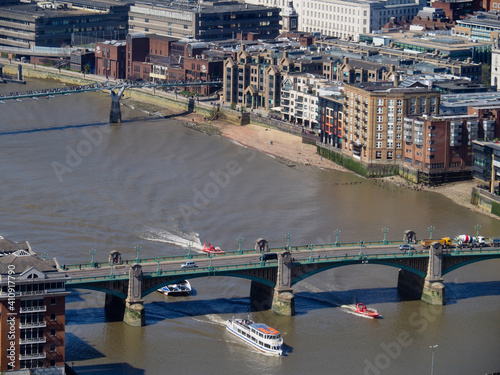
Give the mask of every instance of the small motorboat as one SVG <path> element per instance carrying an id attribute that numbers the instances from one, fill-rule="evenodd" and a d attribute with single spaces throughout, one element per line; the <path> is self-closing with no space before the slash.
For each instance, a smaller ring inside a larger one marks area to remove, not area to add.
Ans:
<path id="1" fill-rule="evenodd" d="M 188 280 L 183 280 L 183 281 L 176 284 L 169 284 L 161 288 L 157 289 L 157 291 L 166 295 L 171 296 L 185 295 L 189 295 L 192 289 L 192 288 Z"/>
<path id="2" fill-rule="evenodd" d="M 202 249 L 203 252 L 214 254 L 224 253 L 225 252 L 218 247 L 215 247 L 209 243 L 204 243 L 204 245 Z"/>
<path id="3" fill-rule="evenodd" d="M 374 309 L 367 308 L 363 303 L 358 303 L 355 308 L 354 312 L 358 314 L 372 318 L 376 318 L 380 315 L 378 311 Z"/>

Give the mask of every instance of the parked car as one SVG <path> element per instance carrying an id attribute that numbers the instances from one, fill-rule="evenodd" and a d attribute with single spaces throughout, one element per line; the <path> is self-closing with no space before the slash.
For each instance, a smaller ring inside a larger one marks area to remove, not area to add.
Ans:
<path id="1" fill-rule="evenodd" d="M 182 269 L 187 268 L 193 268 L 198 267 L 194 261 L 186 261 L 185 263 L 181 265 L 181 267 Z"/>
<path id="2" fill-rule="evenodd" d="M 404 251 L 415 250 L 415 247 L 414 247 L 409 244 L 403 244 L 399 246 L 399 250 Z"/>

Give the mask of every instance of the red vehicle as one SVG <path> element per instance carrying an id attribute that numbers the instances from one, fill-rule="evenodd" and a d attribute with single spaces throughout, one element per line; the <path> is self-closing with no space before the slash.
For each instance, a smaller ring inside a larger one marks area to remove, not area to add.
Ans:
<path id="1" fill-rule="evenodd" d="M 218 247 L 215 247 L 209 243 L 204 243 L 202 250 L 203 251 L 207 253 L 218 254 L 220 253 L 224 253 L 225 252 Z"/>
<path id="2" fill-rule="evenodd" d="M 377 318 L 379 316 L 379 312 L 378 311 L 374 309 L 370 309 L 366 307 L 363 303 L 358 303 L 354 312 L 359 314 L 365 316 L 373 318 Z"/>

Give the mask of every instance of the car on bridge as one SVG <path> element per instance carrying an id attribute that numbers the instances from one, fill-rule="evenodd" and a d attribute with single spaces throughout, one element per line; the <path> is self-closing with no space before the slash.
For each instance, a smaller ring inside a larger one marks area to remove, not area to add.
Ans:
<path id="1" fill-rule="evenodd" d="M 409 250 L 413 251 L 416 250 L 415 247 L 414 247 L 409 244 L 403 244 L 399 246 L 399 250 L 404 251 L 411 251 Z"/>
<path id="2" fill-rule="evenodd" d="M 185 263 L 181 265 L 181 267 L 182 269 L 187 268 L 194 268 L 198 267 L 194 261 L 186 261 Z"/>

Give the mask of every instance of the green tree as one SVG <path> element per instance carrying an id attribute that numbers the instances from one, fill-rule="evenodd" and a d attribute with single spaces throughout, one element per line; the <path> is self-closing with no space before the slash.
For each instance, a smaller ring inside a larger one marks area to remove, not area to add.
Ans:
<path id="1" fill-rule="evenodd" d="M 489 88 L 490 88 L 491 84 L 491 65 L 483 63 L 481 69 L 481 83 L 485 85 Z"/>

